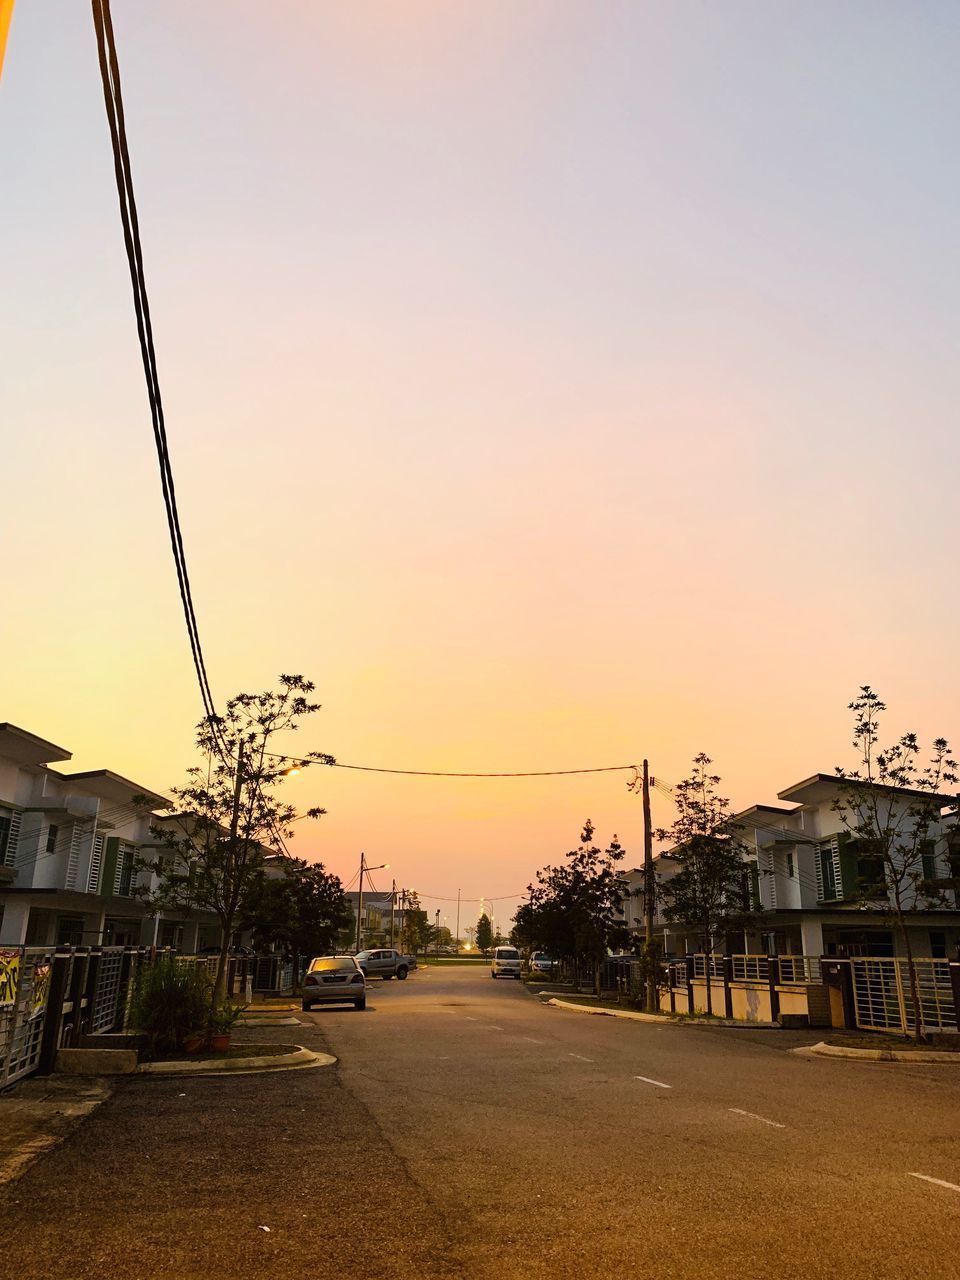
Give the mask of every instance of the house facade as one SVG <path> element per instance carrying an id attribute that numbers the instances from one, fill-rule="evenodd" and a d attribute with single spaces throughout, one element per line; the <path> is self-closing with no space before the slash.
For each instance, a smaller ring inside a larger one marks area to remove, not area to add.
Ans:
<path id="1" fill-rule="evenodd" d="M 748 955 L 867 956 L 892 957 L 902 954 L 902 943 L 893 924 L 885 891 L 865 892 L 864 886 L 876 875 L 875 866 L 848 829 L 838 808 L 845 796 L 837 776 L 820 773 L 778 792 L 779 805 L 757 804 L 735 815 L 744 852 L 744 869 L 753 915 L 749 928 L 714 940 L 715 951 Z M 909 931 L 912 950 L 917 957 L 955 958 L 960 940 L 960 898 L 955 887 L 960 876 L 960 831 L 957 826 L 956 798 L 942 795 L 941 819 L 933 825 L 922 859 L 922 875 L 937 900 L 910 897 Z M 680 956 L 704 949 L 696 931 L 664 918 L 662 897 L 658 892 L 654 930 L 667 956 Z M 624 873 L 625 894 L 622 917 L 632 929 L 643 930 L 642 868 Z M 880 792 L 880 804 L 904 811 L 920 794 L 888 788 Z M 665 851 L 656 857 L 654 867 L 659 890 L 678 869 L 677 859 Z"/>
<path id="2" fill-rule="evenodd" d="M 139 857 L 151 857 L 157 848 L 149 827 L 158 820 L 152 810 L 169 808 L 168 798 L 107 769 L 73 773 L 57 767 L 72 759 L 69 751 L 10 723 L 1 723 L 0 736 L 0 946 L 163 945 L 191 953 L 216 944 L 220 933 L 215 918 L 205 913 L 152 913 L 136 892 L 149 886 L 150 873 L 137 867 Z"/>

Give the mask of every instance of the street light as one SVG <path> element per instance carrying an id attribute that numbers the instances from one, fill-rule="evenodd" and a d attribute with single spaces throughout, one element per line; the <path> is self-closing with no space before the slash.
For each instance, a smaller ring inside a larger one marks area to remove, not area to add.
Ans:
<path id="1" fill-rule="evenodd" d="M 363 898 L 363 888 L 364 876 L 373 870 L 389 868 L 390 864 L 381 864 L 370 868 L 365 862 L 365 853 L 361 852 L 359 879 L 356 938 L 356 951 L 361 951 L 361 929 Z"/>

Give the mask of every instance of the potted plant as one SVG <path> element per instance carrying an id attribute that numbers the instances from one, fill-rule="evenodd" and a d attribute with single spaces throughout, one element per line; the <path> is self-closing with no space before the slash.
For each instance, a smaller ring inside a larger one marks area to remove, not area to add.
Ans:
<path id="1" fill-rule="evenodd" d="M 239 1004 L 234 1005 L 227 1002 L 221 1006 L 212 1010 L 209 1021 L 209 1027 L 207 1039 L 207 1045 L 213 1052 L 226 1052 L 230 1046 L 233 1027 L 239 1018 L 243 1010 L 243 1006 Z"/>
<path id="2" fill-rule="evenodd" d="M 163 1057 L 181 1051 L 192 1052 L 201 1047 L 205 1037 L 210 1005 L 210 985 L 206 975 L 192 966 L 178 964 L 173 960 L 162 960 L 144 967 L 139 971 L 131 1012 L 131 1025 L 143 1035 L 147 1056 L 151 1058 Z"/>

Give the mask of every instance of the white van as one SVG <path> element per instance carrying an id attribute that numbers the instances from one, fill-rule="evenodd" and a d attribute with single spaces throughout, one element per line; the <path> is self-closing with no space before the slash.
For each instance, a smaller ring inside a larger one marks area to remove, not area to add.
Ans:
<path id="1" fill-rule="evenodd" d="M 500 976 L 505 976 L 519 979 L 521 975 L 521 964 L 519 951 L 515 947 L 509 946 L 499 946 L 493 950 L 491 976 L 495 979 Z"/>

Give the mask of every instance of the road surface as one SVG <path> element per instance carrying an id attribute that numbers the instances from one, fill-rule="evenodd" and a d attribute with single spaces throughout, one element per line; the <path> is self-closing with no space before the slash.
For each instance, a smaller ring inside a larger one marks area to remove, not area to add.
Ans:
<path id="1" fill-rule="evenodd" d="M 785 1051 L 804 1037 L 780 1032 L 654 1025 L 578 1015 L 543 1005 L 518 984 L 466 966 L 418 970 L 407 982 L 370 983 L 367 1012 L 331 1008 L 306 1014 L 295 1039 L 338 1055 L 337 1068 L 230 1079 L 134 1080 L 57 1150 L 27 1173 L 0 1207 L 0 1277 L 21 1280 L 109 1275 L 154 1280 L 215 1276 L 325 1280 L 566 1277 L 821 1277 L 945 1279 L 960 1274 L 960 1068 L 811 1060 Z"/>

